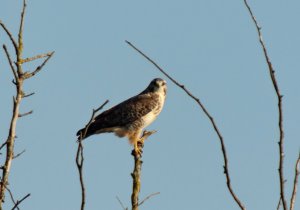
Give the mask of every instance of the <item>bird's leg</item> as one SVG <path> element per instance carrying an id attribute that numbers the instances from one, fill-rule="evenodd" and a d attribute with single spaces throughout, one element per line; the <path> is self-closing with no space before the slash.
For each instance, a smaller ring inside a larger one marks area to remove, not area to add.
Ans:
<path id="1" fill-rule="evenodd" d="M 158 131 L 152 130 L 154 131 L 150 131 L 144 130 L 143 134 L 142 135 L 138 140 L 135 145 L 135 150 L 136 154 L 142 155 L 141 154 L 143 153 L 142 149 L 144 146 L 144 141 L 151 135 L 157 132 Z"/>
<path id="2" fill-rule="evenodd" d="M 145 129 L 141 137 L 136 139 L 137 140 L 132 141 L 134 142 L 134 151 L 135 155 L 141 156 L 143 152 L 142 149 L 144 145 L 144 141 L 151 135 L 157 132 L 158 131 L 152 130 L 154 131 L 147 131 Z"/>

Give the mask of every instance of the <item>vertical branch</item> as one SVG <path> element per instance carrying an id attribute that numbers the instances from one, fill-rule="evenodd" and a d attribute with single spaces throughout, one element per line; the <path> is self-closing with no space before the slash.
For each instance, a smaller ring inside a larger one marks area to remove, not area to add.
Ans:
<path id="1" fill-rule="evenodd" d="M 25 10 L 27 5 L 26 4 L 26 0 L 23 0 L 23 8 L 21 13 L 21 17 L 19 30 L 18 37 L 18 43 L 17 60 L 17 66 L 20 66 L 22 63 L 22 54 L 24 46 L 23 45 L 23 30 L 24 22 Z M 18 68 L 18 73 L 22 73 L 22 69 L 20 68 Z"/>
<path id="2" fill-rule="evenodd" d="M 90 125 L 93 121 L 96 113 L 104 107 L 109 101 L 107 99 L 99 108 L 95 109 L 93 109 L 92 115 L 89 121 L 86 125 L 83 132 L 81 133 L 80 134 L 78 141 L 78 147 L 76 155 L 76 163 L 79 175 L 80 184 L 81 188 L 81 210 L 84 210 L 86 201 L 85 187 L 83 175 L 83 169 L 84 155 L 83 151 L 84 147 L 83 146 L 82 141 L 85 137 L 88 129 Z"/>
<path id="3" fill-rule="evenodd" d="M 248 11 L 256 28 L 258 35 L 259 41 L 263 51 L 265 59 L 267 63 L 270 77 L 277 97 L 278 105 L 278 116 L 279 138 L 279 143 L 278 141 L 279 149 L 279 166 L 278 170 L 279 174 L 280 190 L 280 196 L 282 201 L 283 209 L 286 210 L 288 209 L 287 204 L 285 198 L 285 189 L 284 168 L 284 139 L 283 120 L 282 101 L 283 95 L 281 95 L 279 87 L 276 79 L 275 72 L 275 71 L 269 58 L 268 53 L 262 38 L 261 28 L 258 23 L 247 1 L 248 0 L 244 0 L 244 3 L 247 8 Z"/>
<path id="4" fill-rule="evenodd" d="M 81 190 L 81 199 L 82 197 L 81 204 L 81 210 L 84 210 L 86 197 L 85 194 L 85 187 L 83 177 L 83 164 L 84 158 L 83 151 L 82 138 L 80 135 L 80 139 L 78 143 L 78 147 L 76 157 L 76 164 L 78 169 L 80 182 Z"/>
<path id="5" fill-rule="evenodd" d="M 142 156 L 137 154 L 136 154 L 134 150 L 133 149 L 131 154 L 132 154 L 134 158 L 134 169 L 132 173 L 131 174 L 133 180 L 132 193 L 131 198 L 132 210 L 138 210 L 139 198 L 139 194 L 141 185 L 141 181 L 140 179 L 141 175 L 142 161 Z M 140 145 L 138 146 L 141 152 L 142 152 L 142 148 L 143 146 L 142 144 L 138 144 Z"/>
<path id="6" fill-rule="evenodd" d="M 300 154 L 299 152 L 298 158 L 295 165 L 295 173 L 294 177 L 293 190 L 290 202 L 290 210 L 294 210 L 295 203 L 297 191 L 298 179 L 300 172 L 300 168 L 299 170 L 300 164 Z"/>
<path id="7" fill-rule="evenodd" d="M 132 153 L 131 153 L 134 158 L 134 169 L 132 173 L 131 174 L 133 180 L 132 193 L 131 198 L 132 210 L 138 210 L 140 205 L 143 203 L 139 203 L 139 196 L 141 185 L 141 175 L 142 163 L 143 163 L 142 159 L 142 155 L 138 154 L 133 150 L 132 149 Z M 142 150 L 144 146 L 144 142 L 148 137 L 156 132 L 157 131 L 147 131 L 145 130 L 142 135 L 139 141 L 138 142 L 138 147 L 142 154 L 143 151 Z"/>
<path id="8" fill-rule="evenodd" d="M 216 133 L 219 139 L 223 156 L 224 162 L 224 175 L 225 173 L 227 187 L 231 195 L 235 201 L 242 210 L 246 210 L 245 206 L 243 204 L 238 197 L 234 192 L 231 185 L 231 181 L 229 171 L 227 154 L 224 140 L 219 129 L 218 128 L 213 118 L 209 113 L 202 103 L 199 98 L 195 97 L 189 90 L 185 88 L 185 86 L 181 84 L 174 79 L 168 74 L 155 62 L 149 57 L 131 43 L 128 41 L 125 42 L 134 49 L 151 63 L 162 73 L 168 78 L 177 86 L 180 88 L 190 97 L 197 103 L 208 118 L 212 125 L 214 130 Z"/>
<path id="9" fill-rule="evenodd" d="M 14 151 L 16 132 L 17 121 L 19 117 L 25 116 L 32 113 L 32 111 L 24 114 L 20 114 L 20 105 L 23 97 L 28 96 L 24 93 L 23 88 L 23 84 L 25 80 L 29 78 L 29 77 L 25 75 L 32 73 L 23 73 L 22 66 L 23 41 L 23 30 L 26 2 L 27 1 L 23 0 L 23 6 L 21 14 L 20 26 L 18 34 L 18 42 L 16 42 L 11 33 L 0 19 L 0 25 L 10 39 L 14 47 L 16 56 L 16 70 L 13 64 L 8 51 L 5 45 L 3 45 L 3 48 L 7 57 L 10 67 L 13 73 L 14 77 L 13 83 L 15 84 L 16 88 L 16 94 L 13 98 L 13 111 L 10 123 L 9 131 L 7 139 L 4 145 L 6 146 L 6 156 L 4 164 L 1 168 L 2 170 L 2 175 L 0 185 L 0 210 L 2 210 L 2 204 L 5 199 L 5 192 L 7 188 L 8 182 L 12 161 L 14 158 Z M 17 203 L 13 208 L 13 209 L 17 208 L 20 203 L 27 198 L 31 194 L 29 194 L 19 201 Z M 53 54 L 48 56 L 47 61 Z"/>
<path id="10" fill-rule="evenodd" d="M 11 165 L 14 154 L 14 147 L 16 132 L 16 127 L 17 121 L 19 114 L 20 103 L 21 103 L 23 92 L 23 87 L 22 68 L 21 64 L 17 64 L 17 75 L 14 74 L 15 79 L 16 79 L 15 83 L 16 87 L 16 97 L 13 98 L 13 114 L 11 120 L 8 137 L 6 142 L 6 159 L 3 168 L 1 183 L 0 190 L 0 210 L 2 210 L 2 203 L 4 202 L 5 192 L 8 181 Z M 21 58 L 23 48 L 20 48 L 20 45 L 19 45 L 22 41 L 22 37 L 23 36 L 19 37 L 19 42 L 17 45 L 16 43 L 12 37 L 11 33 L 7 30 L 3 23 L 1 25 L 2 27 L 10 38 L 15 48 L 16 52 L 17 60 Z M 22 15 L 20 16 L 24 17 L 25 9 L 25 2 L 23 5 Z M 19 35 L 20 34 L 22 34 L 21 29 L 24 27 L 20 27 Z M 22 21 L 21 19 L 21 25 L 23 25 Z M 6 53 L 6 47 L 4 47 Z M 10 61 L 8 54 L 7 55 L 7 56 Z"/>

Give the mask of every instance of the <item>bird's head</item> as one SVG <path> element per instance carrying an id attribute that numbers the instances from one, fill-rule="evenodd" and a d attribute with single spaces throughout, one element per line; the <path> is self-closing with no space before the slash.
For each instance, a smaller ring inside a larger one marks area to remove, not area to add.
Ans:
<path id="1" fill-rule="evenodd" d="M 153 79 L 149 85 L 146 90 L 148 90 L 150 92 L 155 92 L 164 93 L 162 94 L 166 95 L 167 88 L 166 81 L 160 78 L 156 78 L 154 79 Z"/>

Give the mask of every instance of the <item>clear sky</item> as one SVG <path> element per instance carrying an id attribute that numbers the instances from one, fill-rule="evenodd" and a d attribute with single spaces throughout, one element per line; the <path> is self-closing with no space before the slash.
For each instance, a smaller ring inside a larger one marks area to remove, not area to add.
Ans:
<path id="1" fill-rule="evenodd" d="M 88 1 L 28 0 L 24 31 L 25 57 L 55 50 L 55 55 L 38 75 L 26 81 L 25 90 L 37 94 L 23 100 L 21 107 L 22 113 L 34 109 L 34 114 L 18 120 L 15 152 L 27 151 L 13 162 L 9 186 L 18 200 L 29 192 L 32 196 L 22 203 L 22 209 L 65 210 L 79 209 L 81 196 L 78 175 L 75 163 L 76 141 L 75 134 L 90 118 L 91 110 L 109 99 L 106 109 L 142 91 L 152 79 L 157 77 L 166 78 L 123 41 L 128 39 L 155 60 L 172 76 L 181 82 L 200 99 L 215 119 L 224 137 L 227 149 L 233 189 L 249 210 L 275 209 L 279 199 L 278 156 L 278 120 L 276 96 L 271 83 L 256 31 L 242 0 L 228 1 L 219 0 L 211 1 L 188 0 L 116 1 L 92 0 Z M 155 192 L 161 192 L 141 206 L 141 210 L 183 210 L 204 209 L 215 210 L 226 209 L 235 210 L 239 209 L 227 191 L 223 169 L 223 160 L 218 139 L 209 121 L 199 108 L 183 91 L 168 80 L 168 94 L 164 109 L 159 117 L 149 128 L 159 131 L 146 142 L 143 159 L 141 198 Z M 299 53 L 300 45 L 300 1 L 249 1 L 262 29 L 263 36 L 276 72 L 276 76 L 283 95 L 285 142 L 285 161 L 286 195 L 289 202 L 294 172 L 294 166 L 300 147 L 299 121 L 300 117 Z M 110 133 L 91 137 L 84 142 L 85 153 L 84 177 L 86 182 L 87 198 L 86 210 L 98 209 L 113 210 L 122 209 L 115 196 L 119 196 L 125 206 L 130 206 L 133 162 L 131 148 L 126 139 L 120 139 Z M 11 82 L 12 75 L 2 49 L 0 55 L 0 85 L 1 113 L 0 140 L 6 139 L 11 115 L 14 87 Z M 0 5 L 0 18 L 16 37 L 21 7 L 21 0 L 1 0 Z M 1 29 L 0 42 L 8 44 L 11 54 L 14 49 Z M 10 209 L 11 203 L 7 195 L 5 209 Z M 300 192 L 299 194 L 295 209 L 300 209 Z M 31 70 L 34 65 L 27 65 L 26 69 Z"/>

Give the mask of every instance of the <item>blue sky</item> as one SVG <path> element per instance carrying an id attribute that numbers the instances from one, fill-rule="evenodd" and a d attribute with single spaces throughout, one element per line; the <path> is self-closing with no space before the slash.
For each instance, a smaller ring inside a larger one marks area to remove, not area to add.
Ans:
<path id="1" fill-rule="evenodd" d="M 279 198 L 278 155 L 277 101 L 254 26 L 242 1 L 174 1 L 167 0 L 133 1 L 61 1 L 29 0 L 26 14 L 24 36 L 24 57 L 55 50 L 55 55 L 38 75 L 27 81 L 24 87 L 28 93 L 35 91 L 35 95 L 22 101 L 21 112 L 34 110 L 33 115 L 19 119 L 17 129 L 16 152 L 26 151 L 22 156 L 14 161 L 9 182 L 16 199 L 30 192 L 32 196 L 22 203 L 22 209 L 67 210 L 80 209 L 80 187 L 75 161 L 76 144 L 75 132 L 88 121 L 92 110 L 109 98 L 108 108 L 138 93 L 145 88 L 152 79 L 157 77 L 166 78 L 126 44 L 125 40 L 131 41 L 157 62 L 172 76 L 182 83 L 201 100 L 215 119 L 224 137 L 227 149 L 233 188 L 248 209 L 275 209 Z M 196 104 L 180 89 L 168 80 L 168 94 L 164 109 L 158 119 L 148 128 L 158 130 L 145 145 L 143 159 L 141 199 L 154 192 L 161 193 L 146 202 L 140 209 L 146 210 L 155 209 L 207 209 L 211 210 L 228 209 L 239 209 L 227 191 L 223 169 L 223 161 L 218 139 L 206 117 Z M 295 163 L 300 146 L 299 121 L 300 117 L 299 52 L 300 45 L 299 14 L 300 5 L 299 1 L 249 1 L 262 29 L 263 36 L 276 72 L 283 97 L 285 140 L 285 162 L 286 194 L 289 202 Z M 131 148 L 126 139 L 120 139 L 110 133 L 91 137 L 85 141 L 85 157 L 84 174 L 87 191 L 87 209 L 122 209 L 115 197 L 118 196 L 125 206 L 130 206 L 132 159 Z M 3 51 L 0 51 L 0 82 L 1 114 L 0 139 L 6 139 L 11 113 L 14 88 L 11 82 L 12 76 Z M 0 18 L 13 33 L 17 34 L 21 5 L 21 0 L 2 0 L 0 8 Z M 12 47 L 2 30 L 0 42 L 8 45 L 11 53 Z M 29 71 L 39 62 L 25 66 Z M 11 203 L 8 198 L 4 208 L 9 209 Z M 295 209 L 300 207 L 299 194 Z"/>

